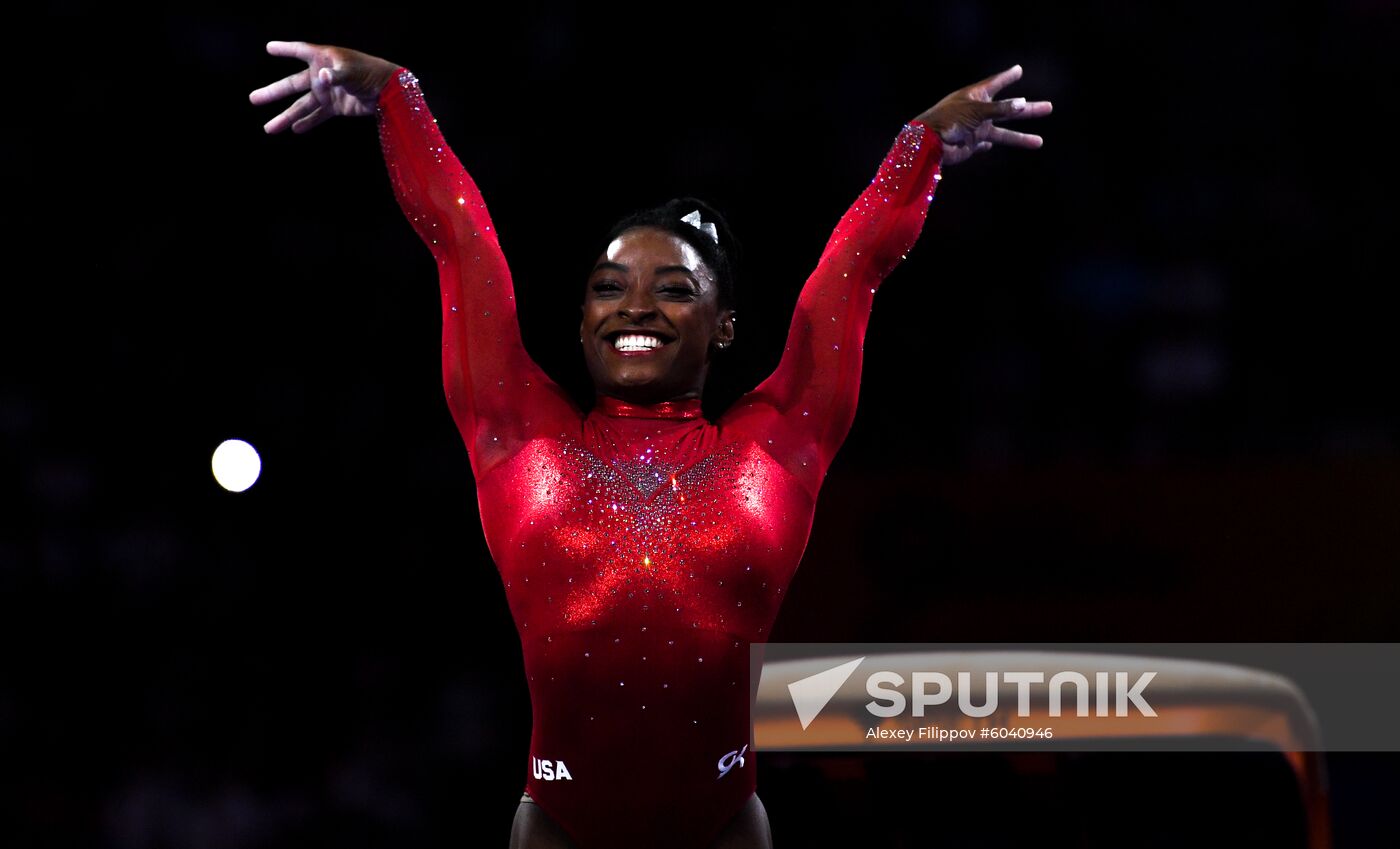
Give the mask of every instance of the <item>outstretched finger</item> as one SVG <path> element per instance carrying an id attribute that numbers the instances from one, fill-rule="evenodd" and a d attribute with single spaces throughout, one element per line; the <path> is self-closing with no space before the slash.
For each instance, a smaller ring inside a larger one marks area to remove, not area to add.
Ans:
<path id="1" fill-rule="evenodd" d="M 986 139 L 999 144 L 1008 144 L 1025 148 L 1040 148 L 1043 144 L 1043 138 L 1038 135 L 1021 133 L 999 127 L 993 126 Z"/>
<path id="2" fill-rule="evenodd" d="M 310 67 L 278 81 L 255 90 L 249 94 L 250 103 L 258 105 L 272 102 L 295 93 L 307 91 L 311 84 Z"/>
<path id="3" fill-rule="evenodd" d="M 277 56 L 292 57 L 309 61 L 315 56 L 316 48 L 310 43 L 303 41 L 274 41 L 267 42 L 266 49 L 269 54 Z"/>
<path id="4" fill-rule="evenodd" d="M 291 125 L 313 111 L 319 106 L 312 92 L 307 92 L 287 109 L 264 125 L 265 133 L 272 134 L 281 132 Z"/>
<path id="5" fill-rule="evenodd" d="M 977 84 L 978 88 L 990 97 L 994 97 L 1001 89 L 1020 78 L 1022 74 L 1022 67 L 1018 64 L 1006 70 L 985 79 Z"/>
<path id="6" fill-rule="evenodd" d="M 327 120 L 334 115 L 333 110 L 326 106 L 319 106 L 308 115 L 295 122 L 292 126 L 293 132 L 298 134 L 306 132 Z"/>
<path id="7" fill-rule="evenodd" d="M 1014 106 L 1005 108 L 994 120 L 1008 120 L 1043 117 L 1052 113 L 1053 107 L 1051 101 L 1036 101 L 1028 102 L 1021 98 L 997 102 L 1002 103 L 1013 104 L 1018 101 L 1025 105 L 1018 110 Z"/>
<path id="8" fill-rule="evenodd" d="M 989 102 L 981 106 L 980 111 L 983 120 L 1003 120 L 1022 116 L 1028 105 L 1024 97 L 1018 97 Z"/>

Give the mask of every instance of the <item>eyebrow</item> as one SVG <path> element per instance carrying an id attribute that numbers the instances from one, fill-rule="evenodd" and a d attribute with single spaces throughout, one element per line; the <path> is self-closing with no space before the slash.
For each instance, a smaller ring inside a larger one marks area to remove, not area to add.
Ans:
<path id="1" fill-rule="evenodd" d="M 667 265 L 657 267 L 654 273 L 659 274 L 671 272 L 679 272 L 691 277 L 695 283 L 700 284 L 694 272 L 685 265 Z M 603 261 L 595 265 L 593 271 L 606 270 L 614 270 L 624 272 L 630 271 L 629 266 L 610 261 Z"/>

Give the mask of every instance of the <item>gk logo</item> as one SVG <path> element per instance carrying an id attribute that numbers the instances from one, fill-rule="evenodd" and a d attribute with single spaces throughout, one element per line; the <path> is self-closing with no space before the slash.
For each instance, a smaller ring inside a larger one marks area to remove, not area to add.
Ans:
<path id="1" fill-rule="evenodd" d="M 744 753 L 747 749 L 747 743 L 739 750 L 730 752 L 719 759 L 718 764 L 719 774 L 716 779 L 724 777 L 736 764 L 742 768 L 745 764 Z"/>

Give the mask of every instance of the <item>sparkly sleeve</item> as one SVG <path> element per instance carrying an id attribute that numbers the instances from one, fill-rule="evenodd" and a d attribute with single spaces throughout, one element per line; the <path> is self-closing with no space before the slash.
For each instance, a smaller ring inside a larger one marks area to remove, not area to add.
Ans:
<path id="1" fill-rule="evenodd" d="M 536 434 L 555 431 L 564 422 L 581 418 L 574 402 L 535 364 L 523 345 L 514 300 L 513 282 L 486 205 L 475 183 L 445 141 L 414 74 L 401 66 L 379 96 L 376 110 L 380 141 L 394 193 L 403 211 L 437 262 L 442 302 L 443 331 L 442 369 L 447 403 L 465 443 L 477 480 Z"/>
<path id="2" fill-rule="evenodd" d="M 722 420 L 764 435 L 763 444 L 804 482 L 814 495 L 854 421 L 862 363 L 863 343 L 876 289 L 918 240 L 941 173 L 942 143 L 938 134 L 919 121 L 905 123 L 869 185 L 843 216 L 799 296 L 782 357 L 774 373 L 734 405 Z"/>

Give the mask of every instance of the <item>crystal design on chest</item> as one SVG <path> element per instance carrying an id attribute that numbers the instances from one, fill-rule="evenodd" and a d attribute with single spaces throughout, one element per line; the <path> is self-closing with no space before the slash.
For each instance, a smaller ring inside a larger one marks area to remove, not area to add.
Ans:
<path id="1" fill-rule="evenodd" d="M 542 495 L 534 539 L 559 555 L 537 563 L 542 578 L 564 593 L 556 609 L 564 626 L 594 623 L 606 612 L 612 616 L 631 606 L 656 616 L 698 626 L 723 623 L 723 616 L 698 616 L 695 606 L 708 607 L 720 595 L 737 588 L 715 573 L 729 547 L 745 534 L 742 513 L 731 508 L 733 488 L 743 486 L 743 452 L 731 442 L 690 463 L 663 460 L 652 450 L 607 460 L 576 440 L 564 439 L 541 452 L 552 461 L 542 461 L 530 488 Z M 674 594 L 685 588 L 712 584 L 716 586 L 681 603 Z"/>
<path id="2" fill-rule="evenodd" d="M 582 445 L 571 442 L 564 445 L 562 453 L 566 458 L 566 468 L 577 478 L 576 483 L 596 497 L 601 497 L 613 511 L 647 508 L 646 512 L 666 512 L 668 507 L 694 502 L 733 481 L 738 459 L 734 444 L 726 444 L 700 459 L 689 464 L 664 461 L 647 448 L 638 456 L 605 459 Z M 660 492 L 670 492 L 674 498 L 656 498 Z"/>

